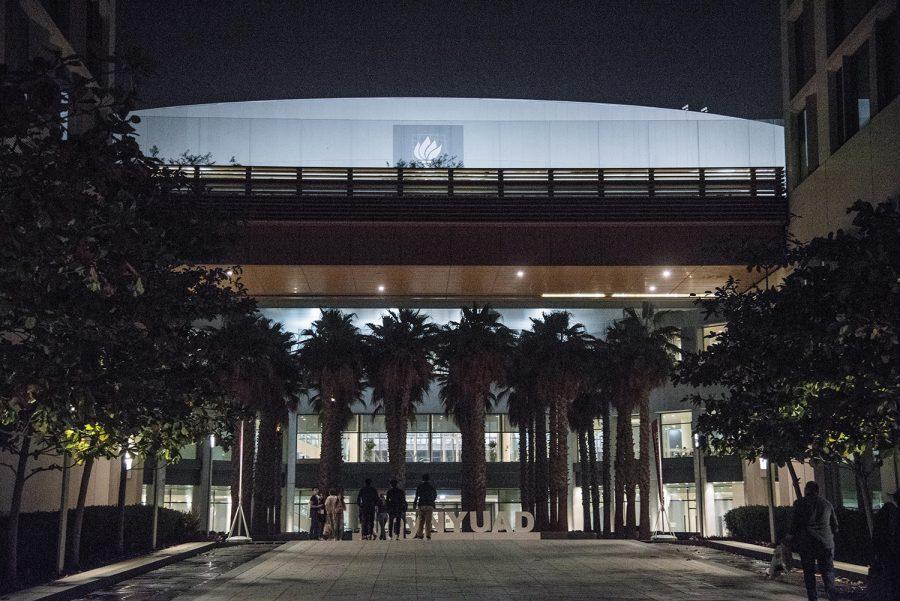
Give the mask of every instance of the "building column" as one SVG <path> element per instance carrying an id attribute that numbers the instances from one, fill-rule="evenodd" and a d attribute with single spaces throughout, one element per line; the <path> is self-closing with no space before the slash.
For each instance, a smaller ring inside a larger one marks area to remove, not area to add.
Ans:
<path id="1" fill-rule="evenodd" d="M 293 509 L 296 484 L 297 440 L 298 419 L 296 410 L 290 410 L 288 414 L 284 445 L 284 455 L 286 463 L 285 482 L 285 489 L 282 498 L 282 517 L 281 522 L 283 532 L 295 532 L 298 525 L 294 523 L 294 514 Z"/>
<path id="2" fill-rule="evenodd" d="M 206 437 L 198 446 L 200 462 L 200 480 L 198 492 L 198 497 L 193 504 L 196 509 L 200 525 L 202 530 L 207 531 L 210 529 L 211 476 L 212 474 L 212 450 L 210 437 Z"/>

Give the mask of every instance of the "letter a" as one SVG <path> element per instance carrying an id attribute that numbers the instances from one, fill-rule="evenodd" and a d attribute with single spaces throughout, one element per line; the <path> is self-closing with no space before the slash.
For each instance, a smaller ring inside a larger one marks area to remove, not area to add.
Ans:
<path id="1" fill-rule="evenodd" d="M 496 521 L 493 528 L 493 532 L 510 532 L 512 530 L 507 522 L 504 512 L 498 512 L 496 517 Z"/>

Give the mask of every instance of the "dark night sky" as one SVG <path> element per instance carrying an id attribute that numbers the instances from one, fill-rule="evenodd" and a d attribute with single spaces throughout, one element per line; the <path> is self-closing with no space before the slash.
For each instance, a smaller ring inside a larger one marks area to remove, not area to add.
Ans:
<path id="1" fill-rule="evenodd" d="M 778 7 L 777 0 L 596 0 L 592 2 L 423 1 L 285 2 L 254 0 L 119 0 L 119 47 L 140 46 L 156 60 L 156 71 L 141 87 L 142 106 L 257 99 L 355 96 L 449 96 L 527 98 L 609 102 L 679 108 L 689 102 L 694 110 L 708 104 L 711 112 L 749 118 L 780 118 Z"/>

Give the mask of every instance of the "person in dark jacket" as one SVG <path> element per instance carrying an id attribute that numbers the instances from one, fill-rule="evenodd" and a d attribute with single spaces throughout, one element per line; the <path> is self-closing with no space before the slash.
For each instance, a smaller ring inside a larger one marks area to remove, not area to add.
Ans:
<path id="1" fill-rule="evenodd" d="M 794 502 L 791 527 L 791 544 L 800 554 L 807 594 L 809 601 L 815 601 L 817 597 L 815 574 L 817 565 L 822 578 L 828 598 L 833 601 L 837 599 L 834 578 L 834 535 L 838 530 L 838 524 L 833 506 L 819 494 L 819 485 L 811 480 L 805 485 L 804 497 Z"/>
<path id="2" fill-rule="evenodd" d="M 429 474 L 423 474 L 422 481 L 417 487 L 413 504 L 413 508 L 417 510 L 417 525 L 415 538 L 419 539 L 423 539 L 423 529 L 426 538 L 430 541 L 431 537 L 432 518 L 435 507 L 437 492 L 435 488 L 430 482 L 430 478 Z"/>
<path id="3" fill-rule="evenodd" d="M 371 479 L 365 479 L 365 485 L 360 490 L 358 494 L 357 501 L 360 516 L 362 537 L 365 540 L 371 540 L 375 537 L 373 533 L 376 510 L 378 500 L 378 492 L 372 485 Z"/>
<path id="4" fill-rule="evenodd" d="M 309 500 L 310 528 L 310 540 L 321 540 L 322 534 L 325 517 L 325 499 L 324 495 L 319 495 L 319 488 L 314 488 L 313 493 Z"/>
<path id="5" fill-rule="evenodd" d="M 876 514 L 873 526 L 873 548 L 875 555 L 875 561 L 870 570 L 867 582 L 867 599 L 873 601 L 890 600 L 900 598 L 900 489 L 898 489 Z"/>
<path id="6" fill-rule="evenodd" d="M 398 487 L 398 480 L 392 478 L 386 497 L 386 508 L 389 515 L 389 530 L 390 538 L 399 540 L 400 536 L 400 529 L 403 528 L 405 533 L 405 526 L 404 522 L 406 501 L 404 491 Z"/>

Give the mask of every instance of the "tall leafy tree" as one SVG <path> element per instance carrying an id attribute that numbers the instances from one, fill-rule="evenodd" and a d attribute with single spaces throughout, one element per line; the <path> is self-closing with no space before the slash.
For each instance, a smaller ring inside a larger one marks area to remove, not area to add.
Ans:
<path id="1" fill-rule="evenodd" d="M 437 350 L 441 399 L 448 414 L 452 415 L 461 432 L 463 472 L 467 475 L 461 488 L 461 510 L 482 512 L 485 508 L 486 481 L 485 428 L 486 409 L 492 404 L 494 386 L 503 386 L 507 373 L 507 366 L 515 339 L 512 331 L 501 323 L 499 313 L 490 306 L 463 307 L 459 322 L 451 322 L 442 329 Z"/>
<path id="2" fill-rule="evenodd" d="M 311 400 L 319 414 L 322 428 L 322 442 L 319 466 L 319 487 L 325 491 L 342 486 L 342 433 L 352 415 L 352 405 L 361 400 L 365 382 L 365 355 L 364 338 L 353 322 L 355 314 L 346 314 L 337 309 L 322 309 L 319 319 L 315 320 L 310 328 L 303 331 L 300 352 L 300 362 L 308 377 L 310 386 L 316 391 Z"/>
<path id="3" fill-rule="evenodd" d="M 69 61 L 45 63 L 37 61 L 25 72 L 5 72 L 0 91 L 0 250 L 0 420 L 10 435 L 2 437 L 26 468 L 16 474 L 7 540 L 8 548 L 4 582 L 15 583 L 18 515 L 28 462 L 38 444 L 82 461 L 119 455 L 129 439 L 148 440 L 165 449 L 201 423 L 223 414 L 220 392 L 199 323 L 222 314 L 246 309 L 239 284 L 230 285 L 225 269 L 208 269 L 189 260 L 210 254 L 217 228 L 183 196 L 170 193 L 181 181 L 142 154 L 133 136 L 132 90 L 105 89 L 67 69 Z M 85 468 L 73 531 L 71 561 L 77 565 L 80 516 L 91 471 Z M 153 397 L 141 391 L 165 391 Z"/>
<path id="4" fill-rule="evenodd" d="M 380 324 L 367 324 L 372 333 L 366 336 L 368 382 L 372 388 L 372 398 L 376 411 L 384 410 L 391 473 L 402 484 L 405 480 L 407 426 L 414 417 L 416 406 L 420 404 L 433 378 L 432 361 L 439 329 L 435 324 L 429 322 L 428 316 L 417 310 L 402 308 L 397 311 L 390 311 L 383 317 Z"/>
<path id="5" fill-rule="evenodd" d="M 849 467 L 855 477 L 871 530 L 872 518 L 869 478 L 884 453 L 895 449 L 898 441 L 898 366 L 900 362 L 900 282 L 900 214 L 894 201 L 880 204 L 857 203 L 849 210 L 855 214 L 852 228 L 791 246 L 782 265 L 789 274 L 775 288 L 744 290 L 733 280 L 717 290 L 705 307 L 726 320 L 726 326 L 708 350 L 689 360 L 679 378 L 688 383 L 723 385 L 724 395 L 702 391 L 690 398 L 706 410 L 697 423 L 705 445 L 716 451 L 738 453 L 751 460 L 763 455 L 776 462 L 813 459 Z"/>
<path id="6" fill-rule="evenodd" d="M 650 517 L 649 513 L 651 456 L 650 451 L 650 421 L 649 398 L 650 392 L 667 381 L 674 367 L 674 355 L 679 349 L 671 342 L 678 334 L 678 329 L 665 323 L 669 313 L 657 311 L 650 302 L 643 302 L 640 312 L 630 307 L 624 310 L 623 318 L 615 323 L 608 331 L 606 341 L 610 348 L 615 380 L 613 387 L 617 392 L 618 400 L 617 413 L 618 435 L 626 438 L 617 438 L 617 479 L 620 470 L 632 472 L 626 487 L 628 498 L 629 514 L 633 515 L 635 500 L 633 483 L 641 490 L 639 538 L 646 539 L 650 537 Z M 639 411 L 639 462 L 635 461 L 632 444 L 631 415 L 636 407 Z M 631 522 L 626 524 L 626 533 L 635 524 Z M 622 457 L 618 450 L 622 446 Z"/>

